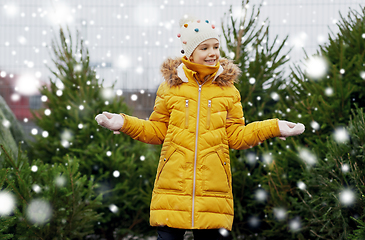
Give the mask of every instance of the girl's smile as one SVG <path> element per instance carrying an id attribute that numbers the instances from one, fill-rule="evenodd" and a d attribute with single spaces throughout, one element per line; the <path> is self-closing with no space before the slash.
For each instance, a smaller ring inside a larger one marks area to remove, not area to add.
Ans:
<path id="1" fill-rule="evenodd" d="M 207 40 L 206 40 L 199 44 L 192 54 L 189 59 L 191 62 L 200 64 L 204 65 L 215 66 L 220 56 L 219 47 L 219 42 L 216 38 L 212 38 Z"/>

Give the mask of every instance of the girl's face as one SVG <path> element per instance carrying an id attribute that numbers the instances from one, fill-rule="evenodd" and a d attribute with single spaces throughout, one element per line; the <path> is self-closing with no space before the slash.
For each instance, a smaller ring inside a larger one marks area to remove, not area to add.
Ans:
<path id="1" fill-rule="evenodd" d="M 189 59 L 191 62 L 204 65 L 215 66 L 220 57 L 219 46 L 219 42 L 216 38 L 213 38 L 206 40 L 199 44 L 193 52 Z"/>

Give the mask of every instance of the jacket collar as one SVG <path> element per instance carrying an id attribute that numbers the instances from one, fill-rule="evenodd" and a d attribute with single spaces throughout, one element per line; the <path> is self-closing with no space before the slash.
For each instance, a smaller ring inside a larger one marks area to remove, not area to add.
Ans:
<path id="1" fill-rule="evenodd" d="M 162 63 L 161 68 L 161 73 L 167 83 L 170 87 L 182 85 L 180 84 L 184 83 L 189 82 L 189 78 L 185 73 L 183 66 L 185 65 L 182 62 L 181 58 L 168 58 Z M 238 79 L 241 72 L 240 68 L 230 60 L 223 58 L 219 59 L 220 66 L 215 76 L 214 75 L 213 83 L 221 87 L 233 85 Z"/>
<path id="2" fill-rule="evenodd" d="M 188 82 L 189 80 L 183 68 L 184 64 L 185 63 L 181 63 L 178 67 L 177 70 L 177 74 L 180 79 L 184 82 Z M 213 79 L 213 82 L 222 72 L 223 74 L 223 67 L 220 65 L 218 70 Z"/>

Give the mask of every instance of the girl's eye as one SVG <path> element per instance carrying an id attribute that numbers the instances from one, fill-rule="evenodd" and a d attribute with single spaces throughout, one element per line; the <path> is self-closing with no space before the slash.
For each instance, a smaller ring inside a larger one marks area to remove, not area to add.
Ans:
<path id="1" fill-rule="evenodd" d="M 206 50 L 208 48 L 202 48 L 202 50 Z"/>

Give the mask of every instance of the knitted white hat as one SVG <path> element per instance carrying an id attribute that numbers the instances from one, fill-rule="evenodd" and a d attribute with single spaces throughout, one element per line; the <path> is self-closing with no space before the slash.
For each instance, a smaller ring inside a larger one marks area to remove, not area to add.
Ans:
<path id="1" fill-rule="evenodd" d="M 180 38 L 182 45 L 183 50 L 181 51 L 188 59 L 197 46 L 202 42 L 208 39 L 214 38 L 219 41 L 219 36 L 217 31 L 214 25 L 207 20 L 202 21 L 192 16 L 184 17 L 179 21 L 180 27 L 180 32 L 177 36 Z"/>

